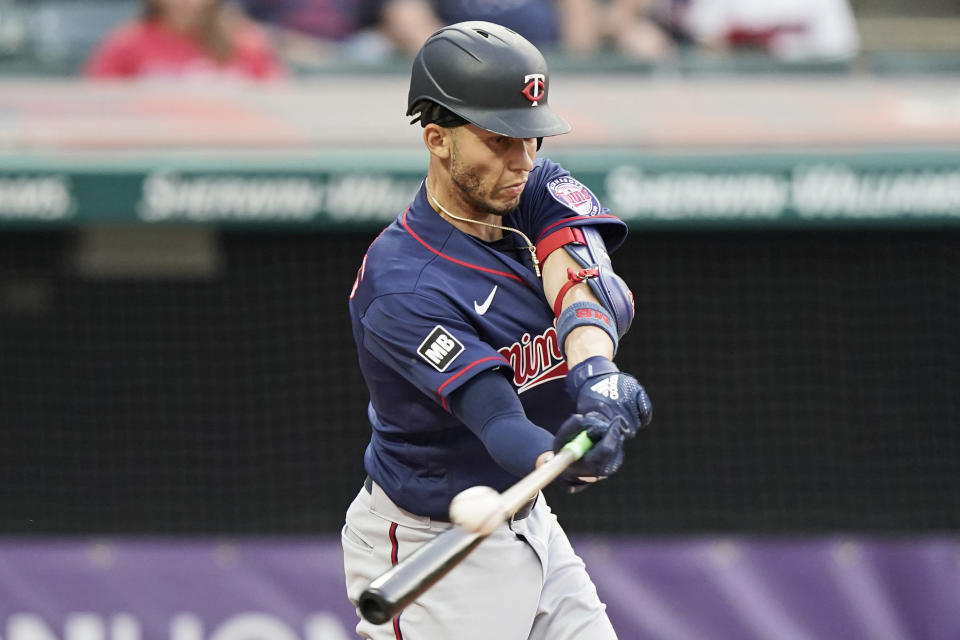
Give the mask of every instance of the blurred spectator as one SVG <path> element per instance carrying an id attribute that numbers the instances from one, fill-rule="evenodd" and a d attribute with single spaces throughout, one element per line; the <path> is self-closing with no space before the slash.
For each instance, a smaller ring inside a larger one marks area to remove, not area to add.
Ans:
<path id="1" fill-rule="evenodd" d="M 852 10 L 847 0 L 666 0 L 658 5 L 662 15 L 681 34 L 694 43 L 715 51 L 749 48 L 765 51 L 781 59 L 794 60 L 817 58 L 847 59 L 858 53 L 859 39 Z"/>
<path id="2" fill-rule="evenodd" d="M 12 0 L 0 0 L 0 57 L 18 53 L 26 39 L 26 23 L 24 15 Z"/>
<path id="3" fill-rule="evenodd" d="M 556 48 L 574 54 L 591 54 L 603 47 L 609 47 L 631 58 L 659 58 L 669 52 L 671 45 L 669 37 L 645 16 L 645 11 L 650 0 L 381 0 L 381 23 L 386 34 L 403 53 L 411 54 L 418 50 L 426 38 L 443 25 L 469 20 L 484 20 L 500 24 L 516 31 L 541 48 Z"/>
<path id="4" fill-rule="evenodd" d="M 603 2 L 593 0 L 584 4 L 593 4 L 599 13 L 599 25 L 597 29 L 603 44 L 626 57 L 633 59 L 654 60 L 663 58 L 673 52 L 674 46 L 671 36 L 649 17 L 655 0 L 610 0 Z M 566 0 L 567 5 L 577 4 L 579 0 Z"/>
<path id="5" fill-rule="evenodd" d="M 86 65 L 86 75 L 99 78 L 164 77 L 204 77 L 217 76 L 262 79 L 275 78 L 283 73 L 265 33 L 238 10 L 228 5 L 222 0 L 144 0 L 140 19 L 122 25 L 111 32 L 93 53 Z"/>
<path id="6" fill-rule="evenodd" d="M 377 5 L 374 0 L 239 0 L 240 4 L 250 16 L 268 29 L 282 57 L 294 65 L 311 66 L 326 63 L 335 57 L 345 55 L 350 58 L 378 59 L 389 53 L 390 46 L 379 33 L 371 29 L 377 22 Z"/>
<path id="7" fill-rule="evenodd" d="M 444 24 L 428 0 L 381 0 L 379 18 L 382 31 L 395 48 L 403 55 L 412 56 L 416 53 L 427 38 Z"/>

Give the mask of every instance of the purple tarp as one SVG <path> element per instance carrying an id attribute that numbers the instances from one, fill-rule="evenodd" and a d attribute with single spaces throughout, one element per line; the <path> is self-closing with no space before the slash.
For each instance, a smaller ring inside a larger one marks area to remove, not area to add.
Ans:
<path id="1" fill-rule="evenodd" d="M 820 539 L 677 539 L 649 540 L 578 538 L 573 541 L 588 567 L 622 640 L 657 639 L 835 639 L 839 640 L 888 639 L 960 640 L 960 540 L 945 538 L 873 540 L 852 537 Z M 231 543 L 206 540 L 0 540 L 0 639 L 5 640 L 343 640 L 354 637 L 355 612 L 345 598 L 339 540 L 245 539 Z"/>

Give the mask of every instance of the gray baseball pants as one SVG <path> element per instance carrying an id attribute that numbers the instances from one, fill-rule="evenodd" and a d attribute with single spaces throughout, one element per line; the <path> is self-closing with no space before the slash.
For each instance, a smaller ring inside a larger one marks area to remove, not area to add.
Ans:
<path id="1" fill-rule="evenodd" d="M 582 561 L 575 553 L 541 493 L 528 517 L 505 522 L 464 560 L 390 622 L 378 626 L 361 619 L 355 630 L 362 639 L 380 640 L 616 640 L 616 635 Z M 369 582 L 391 568 L 393 556 L 399 562 L 452 525 L 399 509 L 375 483 L 361 490 L 348 509 L 342 535 L 347 593 L 354 605 Z"/>

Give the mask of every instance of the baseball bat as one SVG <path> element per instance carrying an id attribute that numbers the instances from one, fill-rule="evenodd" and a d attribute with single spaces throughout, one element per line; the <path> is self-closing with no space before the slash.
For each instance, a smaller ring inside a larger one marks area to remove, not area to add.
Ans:
<path id="1" fill-rule="evenodd" d="M 448 529 L 418 549 L 411 555 L 371 582 L 359 597 L 358 606 L 360 614 L 365 620 L 378 625 L 388 622 L 465 558 L 486 537 L 476 533 L 470 533 L 458 526 Z M 501 494 L 501 504 L 504 520 L 509 518 L 532 497 L 551 482 L 573 463 L 582 457 L 593 444 L 585 431 L 570 441 L 551 459 L 533 471 Z"/>

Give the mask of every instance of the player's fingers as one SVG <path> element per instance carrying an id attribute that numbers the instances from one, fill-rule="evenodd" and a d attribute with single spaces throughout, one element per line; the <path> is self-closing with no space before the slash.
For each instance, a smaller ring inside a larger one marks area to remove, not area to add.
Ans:
<path id="1" fill-rule="evenodd" d="M 572 414 L 562 423 L 555 436 L 553 447 L 554 453 L 558 452 L 572 439 L 584 430 L 585 426 L 583 421 L 584 417 L 582 414 Z"/>
<path id="2" fill-rule="evenodd" d="M 637 409 L 639 416 L 639 421 L 641 426 L 646 426 L 652 421 L 652 404 L 648 395 L 643 386 L 639 386 L 635 398 Z"/>
<path id="3" fill-rule="evenodd" d="M 601 438 L 594 444 L 581 461 L 583 469 L 590 475 L 605 477 L 609 476 L 619 470 L 623 460 L 623 445 L 625 438 L 624 432 L 619 428 L 608 428 Z"/>

